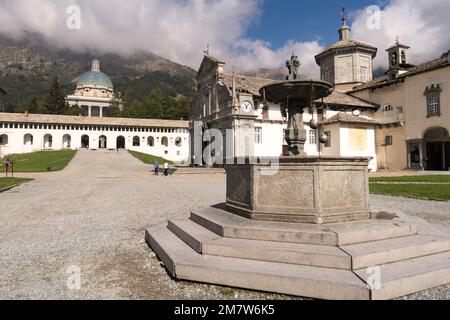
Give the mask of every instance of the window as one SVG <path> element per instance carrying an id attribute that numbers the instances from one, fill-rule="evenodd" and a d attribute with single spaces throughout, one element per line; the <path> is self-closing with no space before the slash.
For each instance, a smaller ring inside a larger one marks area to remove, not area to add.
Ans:
<path id="1" fill-rule="evenodd" d="M 385 139 L 385 146 L 392 146 L 393 144 L 393 136 L 386 136 Z"/>
<path id="2" fill-rule="evenodd" d="M 175 145 L 178 147 L 182 147 L 182 141 L 181 137 L 177 137 L 175 140 Z"/>
<path id="3" fill-rule="evenodd" d="M 438 97 L 433 97 L 428 99 L 428 116 L 430 117 L 439 116 L 440 106 Z"/>
<path id="4" fill-rule="evenodd" d="M 393 111 L 393 107 L 390 105 L 385 105 L 383 110 L 385 111 L 383 112 L 388 112 Z"/>
<path id="5" fill-rule="evenodd" d="M 325 135 L 328 137 L 328 141 L 325 143 L 325 147 L 329 148 L 330 146 L 331 148 L 331 140 L 332 136 L 331 135 L 331 131 L 327 131 L 326 133 L 325 131 Z"/>
<path id="6" fill-rule="evenodd" d="M 367 82 L 367 67 L 362 67 L 361 65 L 360 70 L 361 83 L 362 82 L 364 83 Z"/>
<path id="7" fill-rule="evenodd" d="M 258 144 L 262 144 L 262 128 L 255 128 L 255 143 Z"/>
<path id="8" fill-rule="evenodd" d="M 437 86 L 433 85 L 431 87 L 427 87 L 424 93 L 426 97 L 427 101 L 427 117 L 440 117 L 441 114 L 440 109 L 440 94 L 442 90 L 439 84 Z"/>
<path id="9" fill-rule="evenodd" d="M 310 130 L 309 133 L 309 143 L 313 145 L 317 144 L 316 133 L 316 131 L 314 130 Z"/>
<path id="10" fill-rule="evenodd" d="M 161 141 L 161 145 L 167 147 L 168 147 L 169 142 L 167 137 L 163 137 Z"/>
<path id="11" fill-rule="evenodd" d="M 148 146 L 153 147 L 154 147 L 155 144 L 154 139 L 151 135 L 149 138 L 148 136 Z"/>

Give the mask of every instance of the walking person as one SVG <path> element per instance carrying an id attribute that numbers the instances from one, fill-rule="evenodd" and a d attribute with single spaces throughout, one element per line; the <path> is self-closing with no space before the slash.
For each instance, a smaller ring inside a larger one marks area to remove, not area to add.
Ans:
<path id="1" fill-rule="evenodd" d="M 168 177 L 167 176 L 169 175 L 169 166 L 168 162 L 165 162 L 164 165 L 164 176 Z"/>
<path id="2" fill-rule="evenodd" d="M 159 162 L 155 159 L 153 163 L 154 169 L 154 175 L 157 176 L 159 175 Z"/>
<path id="3" fill-rule="evenodd" d="M 4 166 L 5 164 L 5 168 L 6 178 L 8 178 L 8 174 L 10 166 L 11 163 L 9 159 L 6 159 Z"/>

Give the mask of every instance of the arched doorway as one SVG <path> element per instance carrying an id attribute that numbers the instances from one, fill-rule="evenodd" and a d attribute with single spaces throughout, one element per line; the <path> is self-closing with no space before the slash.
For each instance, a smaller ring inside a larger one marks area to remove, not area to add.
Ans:
<path id="1" fill-rule="evenodd" d="M 107 137 L 105 136 L 100 136 L 99 141 L 99 149 L 106 149 L 107 147 Z"/>
<path id="2" fill-rule="evenodd" d="M 47 133 L 44 137 L 44 149 L 52 149 L 53 147 L 53 139 L 52 135 L 48 134 Z"/>
<path id="3" fill-rule="evenodd" d="M 125 137 L 121 136 L 120 135 L 117 139 L 116 143 L 117 149 L 125 149 L 126 145 Z"/>
<path id="4" fill-rule="evenodd" d="M 449 132 L 446 128 L 438 127 L 427 130 L 423 138 L 425 154 L 426 155 L 425 160 L 426 170 L 433 171 L 448 171 L 450 167 L 450 139 Z"/>
<path id="5" fill-rule="evenodd" d="M 32 146 L 33 144 L 33 135 L 29 134 L 26 134 L 24 137 L 24 146 Z"/>
<path id="6" fill-rule="evenodd" d="M 90 139 L 88 135 L 83 135 L 81 139 L 81 148 L 89 149 L 90 141 Z"/>
<path id="7" fill-rule="evenodd" d="M 63 136 L 63 142 L 62 140 L 63 149 L 70 149 L 71 147 L 71 136 L 67 134 Z"/>

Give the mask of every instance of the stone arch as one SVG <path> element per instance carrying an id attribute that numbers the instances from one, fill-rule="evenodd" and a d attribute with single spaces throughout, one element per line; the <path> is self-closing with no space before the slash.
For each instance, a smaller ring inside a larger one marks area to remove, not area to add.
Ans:
<path id="1" fill-rule="evenodd" d="M 99 137 L 99 149 L 106 149 L 107 147 L 107 137 L 104 135 L 103 135 Z"/>
<path id="2" fill-rule="evenodd" d="M 44 149 L 52 149 L 53 147 L 53 136 L 51 134 L 47 134 L 44 136 L 43 145 Z"/>
<path id="3" fill-rule="evenodd" d="M 125 149 L 126 147 L 126 140 L 124 136 L 118 136 L 116 140 L 116 148 L 119 149 Z"/>
<path id="4" fill-rule="evenodd" d="M 446 171 L 450 170 L 450 139 L 449 130 L 443 127 L 433 127 L 425 130 L 423 137 L 423 147 L 425 158 L 424 164 L 426 170 L 433 171 Z"/>
<path id="5" fill-rule="evenodd" d="M 32 134 L 25 134 L 24 137 L 23 145 L 26 146 L 32 146 L 34 142 L 34 138 Z"/>
<path id="6" fill-rule="evenodd" d="M 81 148 L 89 149 L 90 145 L 90 137 L 87 135 L 83 135 L 81 138 Z"/>
<path id="7" fill-rule="evenodd" d="M 4 134 L 2 135 L 0 135 L 0 145 L 4 146 L 8 145 L 9 141 L 9 139 L 8 135 Z"/>
<path id="8" fill-rule="evenodd" d="M 69 134 L 65 134 L 62 139 L 62 143 L 63 149 L 70 149 L 71 147 L 71 136 Z"/>

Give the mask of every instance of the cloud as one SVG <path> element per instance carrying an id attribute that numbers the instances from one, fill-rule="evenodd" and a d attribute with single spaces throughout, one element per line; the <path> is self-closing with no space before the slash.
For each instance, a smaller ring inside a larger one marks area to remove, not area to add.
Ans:
<path id="1" fill-rule="evenodd" d="M 450 25 L 448 18 L 450 11 L 450 1 L 446 0 L 392 0 L 381 9 L 381 21 L 380 28 L 369 28 L 367 22 L 373 22 L 369 19 L 373 13 L 365 9 L 355 13 L 355 18 L 352 27 L 352 37 L 361 40 L 374 44 L 379 50 L 375 63 L 375 67 L 381 67 L 386 68 L 388 64 L 386 49 L 395 43 L 396 37 L 399 37 L 400 42 L 411 47 L 409 51 L 409 62 L 417 64 L 440 57 L 442 53 L 450 49 L 450 39 L 448 32 Z M 369 23 L 369 26 L 374 25 Z"/>
<path id="2" fill-rule="evenodd" d="M 202 58 L 202 51 L 210 44 L 212 54 L 227 62 L 229 68 L 233 65 L 240 71 L 247 71 L 259 68 L 269 68 L 281 66 L 294 50 L 303 61 L 303 72 L 318 75 L 313 57 L 321 48 L 317 41 L 303 42 L 288 41 L 283 48 L 273 49 L 270 44 L 259 40 L 247 39 L 243 36 L 251 25 L 259 21 L 263 0 L 93 0 L 0 0 L 0 32 L 15 37 L 20 37 L 25 30 L 41 34 L 49 43 L 62 48 L 67 48 L 80 52 L 131 54 L 138 51 L 152 52 L 178 63 L 197 68 Z M 81 30 L 69 30 L 66 26 L 68 17 L 67 11 L 68 5 L 78 5 L 81 10 Z"/>
<path id="3" fill-rule="evenodd" d="M 310 77 L 319 77 L 318 69 L 313 58 L 327 45 L 314 38 L 309 41 L 288 40 L 282 48 L 273 48 L 271 44 L 262 40 L 246 38 L 245 34 L 252 25 L 259 22 L 264 0 L 62 0 L 0 0 L 0 33 L 18 38 L 26 31 L 38 33 L 51 44 L 61 48 L 66 48 L 80 52 L 88 51 L 96 54 L 115 53 L 126 55 L 141 51 L 154 53 L 181 64 L 197 68 L 202 58 L 202 51 L 210 43 L 211 53 L 227 63 L 228 71 L 233 65 L 240 73 L 261 68 L 273 68 L 282 67 L 286 59 L 294 52 L 298 55 L 302 63 L 301 74 Z M 353 13 L 353 37 L 376 45 L 380 49 L 375 66 L 385 66 L 387 61 L 384 51 L 399 36 L 401 41 L 411 46 L 411 61 L 416 63 L 439 56 L 444 51 L 450 47 L 449 26 L 447 15 L 450 10 L 450 2 L 446 0 L 391 0 L 382 9 L 382 29 L 371 30 L 367 26 L 368 13 L 363 9 Z M 67 21 L 70 16 L 67 12 L 69 5 L 77 5 L 81 10 L 81 30 L 72 30 L 67 27 Z"/>

